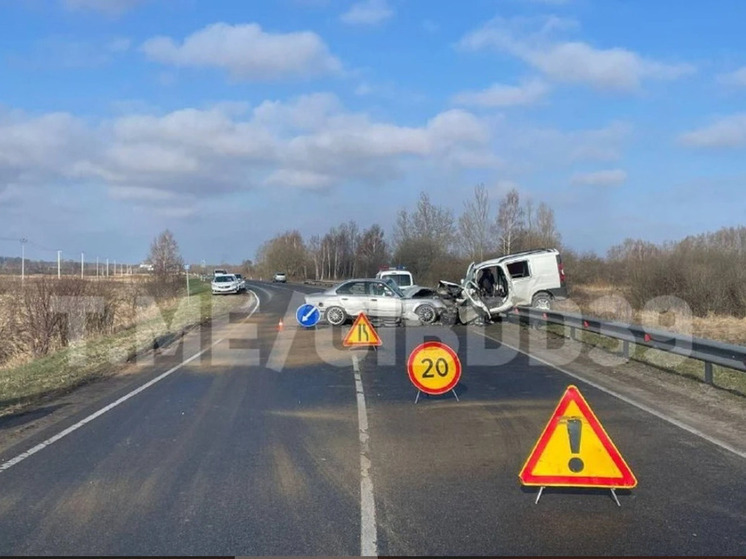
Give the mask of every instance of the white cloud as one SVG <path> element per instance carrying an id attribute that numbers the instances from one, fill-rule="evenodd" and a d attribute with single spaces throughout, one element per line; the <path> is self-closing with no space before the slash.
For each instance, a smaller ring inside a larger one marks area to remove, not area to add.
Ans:
<path id="1" fill-rule="evenodd" d="M 142 49 L 150 60 L 179 67 L 209 67 L 226 69 L 235 79 L 248 80 L 275 80 L 287 78 L 307 78 L 336 72 L 341 69 L 341 63 L 329 51 L 323 40 L 316 34 L 310 31 L 286 33 L 267 33 L 256 23 L 232 25 L 224 23 L 217 23 L 208 26 L 187 37 L 178 45 L 171 37 L 157 37 L 149 39 L 142 45 Z"/>
<path id="2" fill-rule="evenodd" d="M 733 148 L 746 146 L 746 113 L 740 113 L 721 118 L 710 125 L 683 134 L 679 136 L 679 142 L 683 145 L 691 147 L 716 148 Z"/>
<path id="3" fill-rule="evenodd" d="M 393 16 L 394 12 L 392 8 L 387 4 L 386 0 L 363 0 L 352 5 L 350 9 L 340 16 L 340 20 L 344 23 L 352 25 L 375 25 Z"/>
<path id="4" fill-rule="evenodd" d="M 346 110 L 334 95 L 315 93 L 286 102 L 267 101 L 249 111 L 244 104 L 224 103 L 205 109 L 186 108 L 165 114 L 127 114 L 93 126 L 68 114 L 53 114 L 33 117 L 19 112 L 0 118 L 0 187 L 12 184 L 42 185 L 64 180 L 108 186 L 110 198 L 148 203 L 164 201 L 181 206 L 180 202 L 267 186 L 321 189 L 347 185 L 353 182 L 375 186 L 413 170 L 412 164 L 461 170 L 491 167 L 499 163 L 491 151 L 489 128 L 473 114 L 458 108 L 440 113 L 418 126 L 402 126 Z"/>
<path id="5" fill-rule="evenodd" d="M 572 176 L 570 180 L 571 184 L 578 186 L 617 186 L 623 184 L 627 178 L 627 173 L 620 169 L 611 169 L 585 173 L 577 173 Z"/>
<path id="6" fill-rule="evenodd" d="M 501 84 L 494 84 L 488 88 L 480 91 L 459 93 L 453 98 L 456 104 L 489 107 L 503 107 L 535 104 L 545 96 L 549 89 L 542 80 L 534 79 L 516 86 Z"/>
<path id="7" fill-rule="evenodd" d="M 87 10 L 98 11 L 110 15 L 118 15 L 130 9 L 143 2 L 143 0 L 63 0 L 65 7 L 71 10 Z"/>
<path id="8" fill-rule="evenodd" d="M 718 77 L 718 81 L 724 85 L 733 87 L 742 88 L 746 88 L 746 65 L 736 70 L 728 73 L 722 74 Z"/>
<path id="9" fill-rule="evenodd" d="M 460 41 L 459 46 L 467 50 L 494 49 L 517 57 L 541 72 L 548 78 L 559 83 L 582 84 L 601 90 L 629 92 L 638 90 L 645 79 L 672 80 L 692 73 L 696 70 L 691 64 L 667 64 L 646 58 L 628 49 L 620 48 L 600 49 L 583 42 L 573 41 L 559 41 L 552 39 L 552 33 L 576 27 L 577 23 L 572 20 L 557 18 L 545 18 L 537 29 L 527 32 L 526 27 L 536 27 L 536 20 L 508 20 L 497 17 L 482 27 L 468 34 Z"/>

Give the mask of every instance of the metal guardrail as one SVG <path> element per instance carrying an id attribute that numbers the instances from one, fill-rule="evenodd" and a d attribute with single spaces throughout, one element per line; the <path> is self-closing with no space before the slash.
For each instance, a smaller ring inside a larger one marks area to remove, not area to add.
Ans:
<path id="1" fill-rule="evenodd" d="M 746 347 L 719 342 L 646 327 L 639 325 L 610 321 L 604 321 L 574 313 L 543 310 L 525 307 L 516 307 L 509 315 L 512 319 L 516 319 L 525 324 L 549 323 L 570 327 L 570 337 L 575 340 L 577 329 L 623 341 L 622 354 L 629 359 L 629 344 L 631 343 L 675 354 L 704 362 L 704 379 L 706 383 L 713 384 L 713 364 L 731 369 L 746 372 Z"/>

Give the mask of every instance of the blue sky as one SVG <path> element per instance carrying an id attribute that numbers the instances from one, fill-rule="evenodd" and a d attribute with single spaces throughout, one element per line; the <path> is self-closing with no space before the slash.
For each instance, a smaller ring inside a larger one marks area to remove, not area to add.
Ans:
<path id="1" fill-rule="evenodd" d="M 275 234 L 297 227 L 307 237 L 352 218 L 363 228 L 378 222 L 390 234 L 397 209 L 412 207 L 421 190 L 458 215 L 476 183 L 487 185 L 494 203 L 510 189 L 553 208 L 566 246 L 602 253 L 628 236 L 659 242 L 746 222 L 746 37 L 742 29 L 746 8 L 742 1 L 556 0 L 364 0 L 356 3 L 333 0 L 0 0 L 0 237 L 27 237 L 29 257 L 53 259 L 58 248 L 67 256 L 137 262 L 146 255 L 152 238 L 167 227 L 173 230 L 187 260 L 252 260 L 260 244 Z M 16 254 L 17 244 L 2 242 L 0 254 Z"/>

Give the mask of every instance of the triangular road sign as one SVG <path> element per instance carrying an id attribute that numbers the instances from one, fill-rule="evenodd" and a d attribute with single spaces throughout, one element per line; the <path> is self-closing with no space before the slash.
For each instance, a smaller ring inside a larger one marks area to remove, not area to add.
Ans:
<path id="1" fill-rule="evenodd" d="M 360 313 L 354 322 L 351 329 L 347 334 L 343 342 L 344 347 L 357 346 L 381 346 L 382 342 L 376 331 L 369 320 L 364 313 Z"/>
<path id="2" fill-rule="evenodd" d="M 538 486 L 565 486 L 611 488 L 634 488 L 637 484 L 637 480 L 584 398 L 575 386 L 569 386 L 560 401 L 519 475 L 523 485 Z"/>

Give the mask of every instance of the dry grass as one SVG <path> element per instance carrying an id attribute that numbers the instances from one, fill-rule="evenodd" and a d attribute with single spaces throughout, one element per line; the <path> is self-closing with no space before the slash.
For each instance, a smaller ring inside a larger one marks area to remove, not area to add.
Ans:
<path id="1" fill-rule="evenodd" d="M 647 310 L 634 310 L 628 301 L 627 290 L 616 286 L 597 284 L 575 286 L 571 287 L 570 298 L 566 301 L 557 302 L 555 309 L 562 311 L 579 312 L 603 319 L 640 324 L 650 327 L 703 338 L 741 345 L 746 345 L 746 318 L 718 315 L 712 313 L 704 317 L 693 316 L 685 303 L 677 299 L 660 299 L 658 303 L 651 301 Z"/>
<path id="2" fill-rule="evenodd" d="M 181 332 L 191 326 L 225 313 L 247 301 L 244 296 L 212 298 L 208 286 L 206 290 L 203 284 L 195 284 L 192 298 L 173 298 L 137 310 L 135 315 L 119 323 L 116 332 L 109 334 L 89 335 L 86 339 L 78 341 L 40 358 L 35 358 L 27 353 L 15 355 L 0 370 L 0 416 L 16 412 L 43 399 L 63 393 L 97 378 L 115 373 L 126 362 L 137 354 L 150 349 L 155 338 Z"/>

